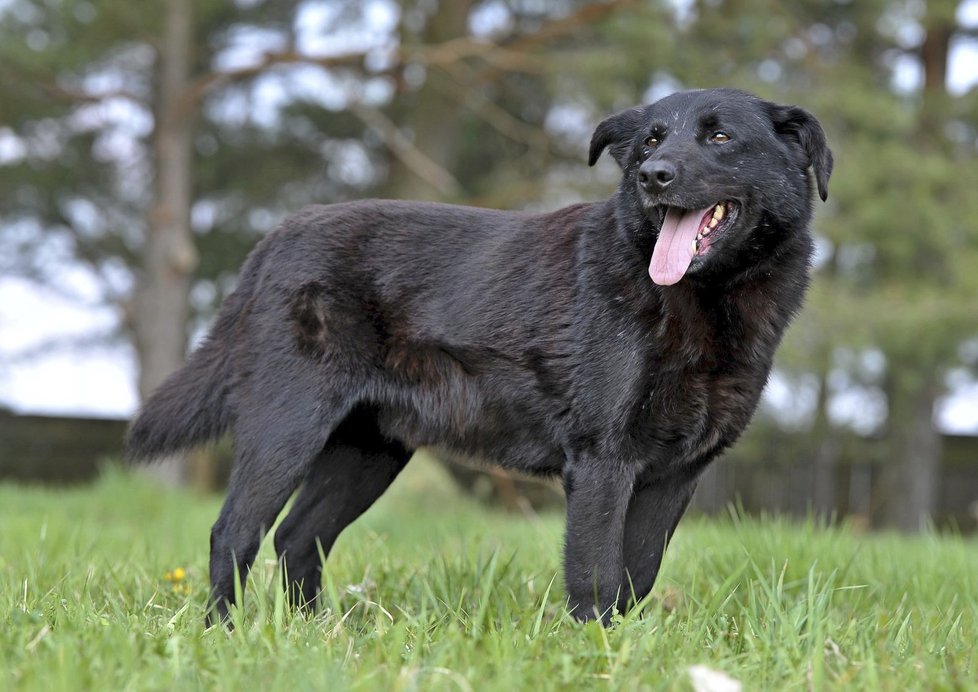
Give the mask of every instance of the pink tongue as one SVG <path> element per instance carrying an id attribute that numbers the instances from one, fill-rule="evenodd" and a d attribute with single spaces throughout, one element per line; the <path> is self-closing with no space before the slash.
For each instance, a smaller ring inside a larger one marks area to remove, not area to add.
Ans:
<path id="1" fill-rule="evenodd" d="M 692 245 L 705 215 L 712 207 L 699 210 L 685 211 L 668 206 L 659 235 L 654 247 L 649 270 L 650 276 L 655 283 L 663 286 L 677 283 L 684 275 L 694 256 Z"/>

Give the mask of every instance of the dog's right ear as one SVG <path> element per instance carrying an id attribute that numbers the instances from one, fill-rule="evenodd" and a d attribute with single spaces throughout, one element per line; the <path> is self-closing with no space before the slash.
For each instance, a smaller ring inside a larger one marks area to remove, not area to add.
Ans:
<path id="1" fill-rule="evenodd" d="M 606 147 L 622 169 L 626 168 L 629 151 L 635 135 L 642 122 L 642 108 L 632 108 L 607 118 L 599 123 L 592 136 L 589 153 L 589 167 L 594 165 Z"/>

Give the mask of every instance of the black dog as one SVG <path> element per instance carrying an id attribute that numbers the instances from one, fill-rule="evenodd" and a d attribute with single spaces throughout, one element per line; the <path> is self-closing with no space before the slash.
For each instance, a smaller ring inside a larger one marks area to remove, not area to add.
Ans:
<path id="1" fill-rule="evenodd" d="M 772 104 L 740 91 L 721 89 L 674 94 L 650 106 L 630 109 L 599 123 L 590 145 L 590 165 L 608 148 L 625 173 L 618 192 L 611 200 L 571 206 L 549 214 L 516 213 L 424 203 L 373 201 L 310 207 L 289 218 L 253 251 L 205 343 L 151 398 L 129 432 L 130 458 L 154 457 L 233 432 L 236 458 L 229 494 L 211 535 L 212 618 L 227 616 L 237 566 L 244 578 L 264 534 L 297 486 L 298 497 L 275 537 L 295 604 L 313 604 L 321 586 L 321 559 L 343 529 L 379 498 L 419 446 L 434 446 L 534 473 L 562 475 L 567 495 L 565 574 L 570 609 L 579 620 L 602 619 L 650 593 L 669 537 L 686 508 L 701 470 L 741 433 L 755 409 L 784 329 L 803 301 L 812 250 L 810 168 L 823 200 L 833 161 L 821 125 L 802 108 Z"/>

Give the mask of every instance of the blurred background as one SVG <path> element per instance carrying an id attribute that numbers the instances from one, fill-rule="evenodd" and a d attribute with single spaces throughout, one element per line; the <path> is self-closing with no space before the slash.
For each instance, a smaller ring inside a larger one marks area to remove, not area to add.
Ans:
<path id="1" fill-rule="evenodd" d="M 747 510 L 848 518 L 868 526 L 914 531 L 930 523 L 975 529 L 978 502 L 978 0 L 855 0 L 777 2 L 736 0 L 402 0 L 155 0 L 0 0 L 0 480 L 67 482 L 91 479 L 104 459 L 118 456 L 125 420 L 153 387 L 180 364 L 234 284 L 237 268 L 258 239 L 301 205 L 372 196 L 438 200 L 503 208 L 547 209 L 611 194 L 619 174 L 610 158 L 589 170 L 586 150 L 593 126 L 611 112 L 688 88 L 731 85 L 812 110 L 824 125 L 837 160 L 828 203 L 818 208 L 816 277 L 805 309 L 790 330 L 760 411 L 743 440 L 703 477 L 694 505 L 715 513 L 736 501 Z M 561 501 L 556 490 L 502 474 L 449 465 L 464 490 L 524 511 Z M 226 449 L 175 461 L 163 469 L 172 481 L 217 490 L 226 472 Z"/>

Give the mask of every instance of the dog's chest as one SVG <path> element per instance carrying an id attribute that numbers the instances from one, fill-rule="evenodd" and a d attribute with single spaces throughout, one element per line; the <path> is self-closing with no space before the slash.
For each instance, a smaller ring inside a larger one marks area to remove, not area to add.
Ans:
<path id="1" fill-rule="evenodd" d="M 641 413 L 635 422 L 635 434 L 643 448 L 664 451 L 668 460 L 674 464 L 691 462 L 727 446 L 743 431 L 755 410 L 765 378 L 765 373 L 746 370 L 742 372 L 721 372 L 693 368 L 656 375 L 642 404 Z"/>
<path id="2" fill-rule="evenodd" d="M 775 344 L 771 342 L 770 330 L 753 328 L 739 313 L 726 312 L 721 319 L 715 314 L 704 313 L 664 318 L 650 350 L 637 413 L 632 418 L 632 437 L 642 450 L 655 452 L 671 464 L 684 464 L 710 457 L 733 442 L 748 424 L 756 408 L 771 365 Z"/>

